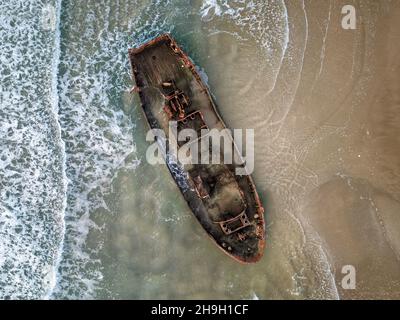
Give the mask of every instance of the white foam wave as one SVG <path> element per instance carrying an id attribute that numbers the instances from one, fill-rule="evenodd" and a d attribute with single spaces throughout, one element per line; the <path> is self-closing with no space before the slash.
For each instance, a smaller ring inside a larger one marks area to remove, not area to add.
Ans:
<path id="1" fill-rule="evenodd" d="M 101 231 L 104 226 L 95 224 L 92 215 L 98 208 L 110 213 L 104 198 L 110 193 L 113 180 L 120 169 L 131 170 L 138 166 L 138 161 L 134 159 L 136 150 L 133 139 L 134 125 L 129 117 L 121 110 L 122 98 L 129 83 L 129 69 L 126 56 L 129 45 L 129 34 L 116 30 L 109 24 L 103 24 L 107 19 L 108 12 L 105 7 L 96 9 L 105 10 L 101 26 L 96 24 L 90 6 L 85 16 L 79 16 L 80 22 L 86 27 L 83 34 L 74 32 L 71 21 L 76 13 L 67 6 L 62 32 L 67 35 L 68 40 L 61 40 L 63 52 L 60 64 L 59 92 L 60 96 L 60 120 L 67 153 L 67 176 L 70 181 L 68 189 L 68 205 L 65 213 L 66 227 L 63 255 L 59 268 L 58 282 L 52 297 L 59 298 L 67 296 L 71 298 L 94 298 L 99 282 L 103 279 L 98 253 L 102 246 L 101 241 L 88 247 L 87 238 L 91 231 Z"/>
<path id="2" fill-rule="evenodd" d="M 54 273 L 63 233 L 63 220 L 65 185 L 63 170 L 63 149 L 56 113 L 57 102 L 54 90 L 56 55 L 54 30 L 45 27 L 41 22 L 43 8 L 55 8 L 56 2 L 47 0 L 33 1 L 14 0 L 0 3 L 0 74 L 2 74 L 0 90 L 0 138 L 0 239 L 0 298 L 45 298 L 54 284 Z"/>
<path id="3" fill-rule="evenodd" d="M 47 280 L 50 284 L 49 289 L 45 296 L 46 299 L 50 298 L 57 282 L 56 276 L 62 257 L 65 232 L 65 212 L 67 204 L 67 198 L 66 193 L 68 185 L 68 179 L 66 173 L 66 159 L 65 144 L 61 137 L 61 127 L 58 114 L 59 108 L 58 81 L 58 68 L 60 61 L 60 45 L 61 37 L 60 33 L 61 13 L 62 0 L 57 0 L 55 11 L 55 19 L 54 24 L 55 34 L 54 51 L 52 67 L 52 83 L 51 87 L 52 93 L 52 106 L 53 114 L 57 127 L 57 133 L 60 151 L 62 155 L 62 166 L 61 173 L 62 177 L 64 194 L 63 195 L 63 201 L 60 222 L 61 232 L 60 236 L 61 240 L 59 246 L 56 259 L 54 264 L 47 274 Z"/>

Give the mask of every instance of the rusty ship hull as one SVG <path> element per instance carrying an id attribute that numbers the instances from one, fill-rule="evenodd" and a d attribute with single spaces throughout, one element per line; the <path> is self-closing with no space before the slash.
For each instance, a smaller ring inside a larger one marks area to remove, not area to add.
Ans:
<path id="1" fill-rule="evenodd" d="M 250 175 L 235 175 L 235 163 L 230 165 L 220 164 L 195 164 L 182 166 L 173 161 L 167 161 L 167 165 L 183 196 L 195 216 L 210 237 L 226 254 L 242 263 L 253 263 L 259 261 L 263 255 L 265 244 L 265 231 L 264 210 L 259 198 L 255 185 Z M 178 130 L 190 128 L 200 132 L 213 129 L 222 130 L 226 128 L 224 123 L 218 113 L 214 102 L 207 87 L 202 80 L 193 63 L 169 34 L 164 34 L 136 48 L 129 50 L 129 57 L 135 84 L 132 91 L 138 93 L 142 108 L 150 128 L 163 130 L 167 135 L 167 139 L 173 138 L 168 136 L 170 121 L 176 121 L 178 125 Z"/>

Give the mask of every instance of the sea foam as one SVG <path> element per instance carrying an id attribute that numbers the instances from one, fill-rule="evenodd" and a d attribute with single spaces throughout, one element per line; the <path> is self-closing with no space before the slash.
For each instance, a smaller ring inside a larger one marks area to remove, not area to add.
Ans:
<path id="1" fill-rule="evenodd" d="M 63 235 L 66 180 L 63 174 L 64 153 L 57 119 L 56 79 L 55 68 L 57 56 L 57 44 L 56 35 L 53 28 L 44 28 L 42 17 L 43 8 L 58 8 L 56 1 L 24 1 L 14 0 L 0 3 L 0 71 L 1 76 L 0 97 L 0 239 L 0 298 L 44 298 L 48 295 L 55 283 L 54 276 Z"/>

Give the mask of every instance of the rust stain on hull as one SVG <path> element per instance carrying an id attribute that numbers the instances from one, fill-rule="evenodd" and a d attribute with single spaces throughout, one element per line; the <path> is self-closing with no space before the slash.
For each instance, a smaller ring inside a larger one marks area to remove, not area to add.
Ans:
<path id="1" fill-rule="evenodd" d="M 213 164 L 193 164 L 181 166 L 168 162 L 169 169 L 191 210 L 207 233 L 222 251 L 241 263 L 253 263 L 259 261 L 264 253 L 265 243 L 265 231 L 264 210 L 252 179 L 250 175 L 239 176 L 234 173 L 237 165 Z M 164 34 L 137 48 L 129 50 L 129 57 L 136 86 L 132 88 L 132 92 L 139 94 L 143 111 L 150 127 L 154 129 L 162 129 L 167 135 L 170 121 L 177 121 L 179 130 L 190 128 L 199 132 L 203 129 L 225 129 L 226 127 L 218 113 L 214 101 L 192 62 L 169 34 Z"/>

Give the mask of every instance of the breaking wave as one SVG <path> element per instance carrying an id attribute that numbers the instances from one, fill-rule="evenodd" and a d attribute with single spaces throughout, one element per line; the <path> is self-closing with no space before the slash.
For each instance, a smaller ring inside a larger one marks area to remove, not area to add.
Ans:
<path id="1" fill-rule="evenodd" d="M 0 72 L 1 76 L 0 97 L 1 106 L 0 111 L 0 219 L 0 298 L 6 299 L 21 298 L 47 298 L 55 284 L 55 275 L 64 233 L 64 217 L 66 182 L 64 171 L 65 153 L 58 122 L 56 80 L 57 82 L 57 13 L 61 3 L 54 1 L 15 1 L 0 2 Z"/>

